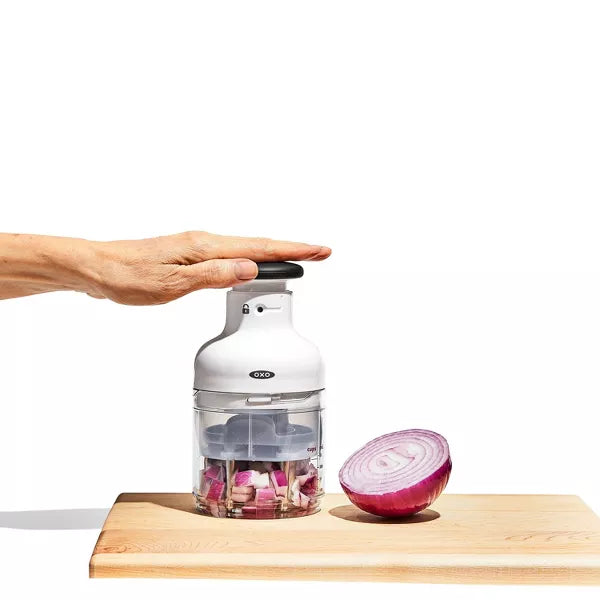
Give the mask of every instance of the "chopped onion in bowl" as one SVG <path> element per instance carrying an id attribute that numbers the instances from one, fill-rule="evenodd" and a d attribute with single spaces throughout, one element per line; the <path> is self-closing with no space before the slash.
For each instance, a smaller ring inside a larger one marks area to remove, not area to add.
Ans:
<path id="1" fill-rule="evenodd" d="M 428 507 L 442 492 L 447 484 L 452 467 L 448 444 L 444 437 L 434 432 L 421 429 L 412 429 L 383 435 L 369 442 L 349 457 L 340 470 L 339 477 L 341 485 L 351 502 L 361 509 L 376 515 L 391 517 L 412 515 Z"/>

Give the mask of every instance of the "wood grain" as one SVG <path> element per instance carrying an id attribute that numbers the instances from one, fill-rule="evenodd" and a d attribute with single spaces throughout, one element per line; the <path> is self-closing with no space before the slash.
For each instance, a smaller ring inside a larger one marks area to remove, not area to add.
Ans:
<path id="1" fill-rule="evenodd" d="M 90 577 L 171 577 L 247 579 L 287 579 L 467 583 L 600 584 L 600 520 L 577 496 L 525 495 L 442 495 L 430 509 L 404 520 L 386 520 L 364 513 L 349 503 L 345 495 L 326 495 L 321 513 L 307 517 L 277 520 L 216 519 L 195 513 L 191 494 L 120 494 L 108 516 L 90 561 Z"/>

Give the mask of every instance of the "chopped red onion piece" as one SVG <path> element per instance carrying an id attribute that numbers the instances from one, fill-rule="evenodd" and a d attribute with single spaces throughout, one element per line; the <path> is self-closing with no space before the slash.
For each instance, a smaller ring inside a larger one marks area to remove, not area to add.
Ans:
<path id="1" fill-rule="evenodd" d="M 339 480 L 349 499 L 362 510 L 381 516 L 402 516 L 414 514 L 426 508 L 441 494 L 448 481 L 452 466 L 447 441 L 440 435 L 429 430 L 413 429 L 383 435 L 369 442 L 346 460 L 339 473 Z"/>
<path id="2" fill-rule="evenodd" d="M 270 473 L 270 478 L 277 495 L 280 496 L 284 496 L 287 488 L 287 479 L 286 475 L 283 471 L 279 470 L 275 470 Z"/>
<path id="3" fill-rule="evenodd" d="M 216 480 L 210 480 L 210 486 L 205 498 L 209 501 L 214 501 L 221 500 L 223 497 L 225 489 L 225 482 Z"/>
<path id="4" fill-rule="evenodd" d="M 292 493 L 299 491 L 306 495 L 312 496 L 317 493 L 318 485 L 318 472 L 312 463 L 308 465 L 305 473 L 301 475 L 297 475 L 292 486 Z"/>
<path id="5" fill-rule="evenodd" d="M 209 478 L 206 477 L 203 471 L 201 473 L 200 483 L 200 487 L 199 492 L 200 496 L 205 497 L 208 493 L 210 489 L 211 483 L 213 480 Z"/>
<path id="6" fill-rule="evenodd" d="M 310 498 L 301 492 L 300 493 L 300 498 L 301 508 L 306 509 L 308 508 L 310 502 Z"/>
<path id="7" fill-rule="evenodd" d="M 255 501 L 257 506 L 261 504 L 267 503 L 271 503 L 277 500 L 275 490 L 269 487 L 262 489 L 257 489 L 256 492 Z"/>
<path id="8" fill-rule="evenodd" d="M 318 487 L 318 479 L 316 475 L 312 475 L 300 488 L 300 492 L 309 496 L 313 496 L 317 493 Z"/>
<path id="9" fill-rule="evenodd" d="M 253 494 L 244 494 L 236 493 L 232 492 L 231 496 L 231 500 L 235 502 L 247 503 L 248 502 L 252 500 L 253 496 Z"/>
<path id="10" fill-rule="evenodd" d="M 235 474 L 234 479 L 234 486 L 254 486 L 255 481 L 259 477 L 260 473 L 254 470 L 249 470 L 247 471 L 240 471 Z"/>
<path id="11" fill-rule="evenodd" d="M 233 486 L 231 492 L 231 498 L 233 501 L 245 503 L 253 499 L 255 490 L 252 486 Z"/>
<path id="12" fill-rule="evenodd" d="M 270 481 L 268 472 L 263 472 L 265 473 L 260 473 L 255 479 L 253 483 L 254 486 L 257 490 L 261 488 L 269 488 L 269 481 Z"/>
<path id="13" fill-rule="evenodd" d="M 310 500 L 309 497 L 304 494 L 297 489 L 292 491 L 291 498 L 292 503 L 294 506 L 299 507 L 304 509 L 308 508 Z"/>
<path id="14" fill-rule="evenodd" d="M 306 473 L 301 475 L 297 475 L 296 479 L 299 481 L 300 486 L 304 486 L 310 479 L 316 477 L 318 473 L 314 465 L 310 464 L 307 469 Z"/>
<path id="15" fill-rule="evenodd" d="M 278 500 L 273 489 L 271 488 L 264 488 L 256 491 L 255 505 L 257 510 L 256 514 L 257 518 L 274 518 Z"/>
<path id="16" fill-rule="evenodd" d="M 210 465 L 204 471 L 204 477 L 215 480 L 224 481 L 224 470 L 222 466 Z"/>

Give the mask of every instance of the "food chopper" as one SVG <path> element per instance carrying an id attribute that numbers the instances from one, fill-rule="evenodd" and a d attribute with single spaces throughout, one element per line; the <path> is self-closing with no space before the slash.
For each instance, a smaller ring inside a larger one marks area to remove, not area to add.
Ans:
<path id="1" fill-rule="evenodd" d="M 285 262 L 258 263 L 258 274 L 255 280 L 234 287 L 227 293 L 226 320 L 223 332 L 200 347 L 195 360 L 194 402 L 194 494 L 197 511 L 216 517 L 249 518 L 281 518 L 307 515 L 318 511 L 323 494 L 322 477 L 324 368 L 317 346 L 297 334 L 292 325 L 292 292 L 287 289 L 287 280 L 303 277 L 301 265 Z"/>

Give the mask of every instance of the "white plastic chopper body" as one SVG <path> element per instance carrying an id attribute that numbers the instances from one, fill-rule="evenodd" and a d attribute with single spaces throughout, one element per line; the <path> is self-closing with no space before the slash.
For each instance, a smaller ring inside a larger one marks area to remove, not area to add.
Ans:
<path id="1" fill-rule="evenodd" d="M 226 323 L 222 333 L 202 346 L 196 355 L 194 390 L 261 396 L 276 396 L 282 394 L 318 391 L 324 389 L 324 370 L 322 358 L 316 346 L 295 331 L 292 321 L 292 292 L 287 289 L 287 278 L 297 278 L 303 274 L 302 267 L 289 263 L 260 263 L 258 279 L 235 287 L 227 293 Z"/>

